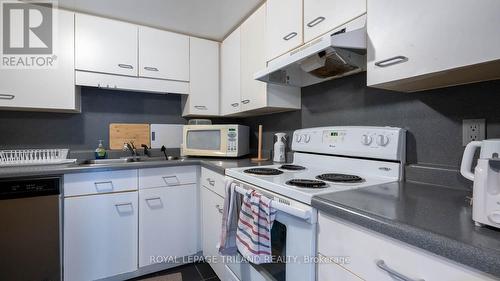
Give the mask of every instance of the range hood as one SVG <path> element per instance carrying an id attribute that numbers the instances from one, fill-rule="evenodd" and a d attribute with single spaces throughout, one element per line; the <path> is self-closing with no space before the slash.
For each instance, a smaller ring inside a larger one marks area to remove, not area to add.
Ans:
<path id="1" fill-rule="evenodd" d="M 298 87 L 303 87 L 329 80 L 361 72 L 366 70 L 366 14 L 319 38 L 268 63 L 267 68 L 254 74 L 254 78 L 263 82 Z"/>

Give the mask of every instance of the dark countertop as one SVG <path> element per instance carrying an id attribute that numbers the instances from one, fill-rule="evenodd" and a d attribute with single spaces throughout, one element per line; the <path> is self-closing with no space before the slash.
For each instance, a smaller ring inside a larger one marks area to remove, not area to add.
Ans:
<path id="1" fill-rule="evenodd" d="M 495 276 L 500 278 L 500 231 L 487 227 L 477 227 L 472 220 L 472 210 L 467 199 L 472 192 L 438 186 L 411 182 L 396 182 L 353 190 L 327 194 L 313 198 L 312 205 L 321 211 L 335 217 L 345 220 L 426 250 L 430 252 Z"/>
<path id="2" fill-rule="evenodd" d="M 86 165 L 71 164 L 67 165 L 50 165 L 36 166 L 14 167 L 8 167 L 0 168 L 0 178 L 26 177 L 35 176 L 50 176 L 67 174 L 72 173 L 78 173 L 129 169 L 136 169 L 160 167 L 177 166 L 198 165 L 215 171 L 219 173 L 224 174 L 227 168 L 263 165 L 268 165 L 272 162 L 253 162 L 248 158 L 238 158 L 234 159 L 222 158 L 206 158 L 190 157 L 185 159 L 166 161 L 152 161 L 112 164 Z"/>

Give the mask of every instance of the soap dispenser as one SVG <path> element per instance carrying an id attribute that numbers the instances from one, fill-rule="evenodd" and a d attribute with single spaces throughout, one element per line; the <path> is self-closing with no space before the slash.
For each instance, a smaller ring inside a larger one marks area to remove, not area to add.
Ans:
<path id="1" fill-rule="evenodd" d="M 99 144 L 95 151 L 95 159 L 105 159 L 106 157 L 107 152 L 102 143 L 104 141 L 100 140 L 99 139 Z"/>

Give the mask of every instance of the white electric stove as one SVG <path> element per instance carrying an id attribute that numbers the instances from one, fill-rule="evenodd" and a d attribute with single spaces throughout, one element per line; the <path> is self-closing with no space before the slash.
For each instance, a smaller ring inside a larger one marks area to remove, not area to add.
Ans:
<path id="1" fill-rule="evenodd" d="M 294 132 L 292 143 L 294 163 L 241 168 L 226 169 L 227 180 L 236 183 L 236 192 L 243 193 L 249 190 L 255 190 L 272 199 L 272 206 L 278 211 L 272 233 L 272 243 L 273 253 L 287 258 L 287 262 L 279 262 L 271 264 L 255 265 L 247 263 L 227 263 L 226 270 L 228 280 L 255 281 L 273 280 L 302 281 L 314 281 L 316 277 L 315 263 L 305 259 L 316 256 L 317 210 L 311 207 L 312 196 L 402 180 L 405 161 L 406 133 L 405 129 L 390 127 L 323 127 L 298 130 Z"/>
<path id="2" fill-rule="evenodd" d="M 229 177 L 254 185 L 269 191 L 309 205 L 313 196 L 333 192 L 346 190 L 395 181 L 402 179 L 405 159 L 405 130 L 391 127 L 323 127 L 298 130 L 294 132 L 292 148 L 295 152 L 293 163 L 264 166 L 228 169 L 226 173 Z"/>

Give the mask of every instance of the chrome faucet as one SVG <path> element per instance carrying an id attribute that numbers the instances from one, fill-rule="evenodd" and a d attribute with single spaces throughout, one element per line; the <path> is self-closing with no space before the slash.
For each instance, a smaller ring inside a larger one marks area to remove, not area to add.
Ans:
<path id="1" fill-rule="evenodd" d="M 130 151 L 133 157 L 134 156 L 138 156 L 138 154 L 135 146 L 133 141 L 128 142 L 130 143 L 124 143 L 123 150 L 124 151 Z"/>

